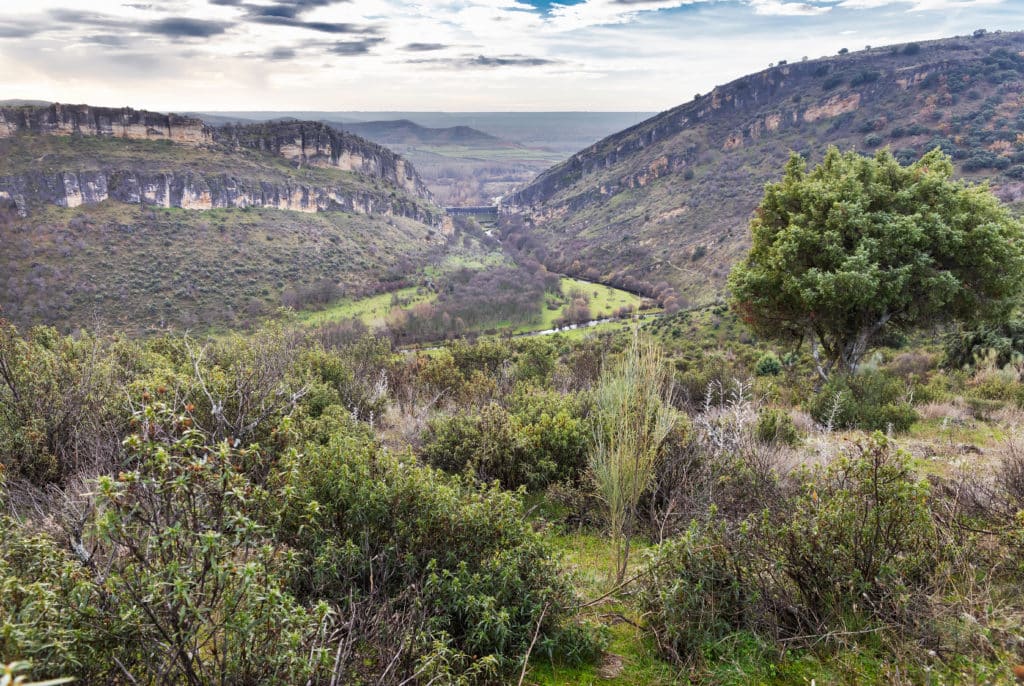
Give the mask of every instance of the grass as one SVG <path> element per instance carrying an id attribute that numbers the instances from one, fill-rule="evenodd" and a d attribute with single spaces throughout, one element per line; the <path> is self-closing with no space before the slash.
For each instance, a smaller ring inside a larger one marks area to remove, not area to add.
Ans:
<path id="1" fill-rule="evenodd" d="M 608 645 L 603 659 L 600 663 L 576 667 L 555 664 L 543 659 L 533 660 L 525 682 L 542 686 L 560 686 L 602 684 L 621 686 L 646 684 L 657 686 L 678 683 L 678 670 L 658 657 L 654 645 L 637 625 L 640 618 L 629 604 L 613 597 L 586 609 L 583 619 L 607 627 Z M 586 600 L 599 598 L 613 587 L 615 576 L 615 554 L 613 545 L 606 537 L 592 533 L 550 534 L 549 540 L 561 555 L 566 568 L 574 575 L 574 580 L 582 598 Z M 635 552 L 631 569 L 635 569 L 643 550 L 650 545 L 635 540 Z"/>
<path id="2" fill-rule="evenodd" d="M 522 334 L 554 328 L 557 320 L 562 316 L 562 308 L 568 301 L 568 295 L 574 289 L 579 289 L 590 297 L 590 309 L 592 318 L 599 319 L 611 317 L 618 308 L 627 307 L 639 308 L 643 300 L 641 296 L 608 286 L 592 283 L 569 277 L 562 277 L 560 289 L 563 298 L 551 300 L 552 304 L 558 303 L 554 309 L 545 306 L 538 321 L 520 326 L 513 330 L 513 334 Z"/>
<path id="3" fill-rule="evenodd" d="M 154 208 L 109 202 L 74 209 L 46 206 L 8 227 L 0 227 L 0 270 L 5 286 L 0 292 L 0 306 L 6 316 L 20 325 L 53 324 L 67 332 L 81 326 L 111 326 L 137 333 L 177 327 L 202 332 L 214 328 L 245 328 L 279 308 L 284 289 L 310 285 L 322 278 L 336 279 L 344 290 L 357 293 L 375 286 L 383 273 L 413 269 L 430 261 L 441 245 L 425 239 L 426 226 L 412 220 L 331 212 L 312 214 L 265 209 L 198 211 Z"/>
<path id="4" fill-rule="evenodd" d="M 382 325 L 394 306 L 408 309 L 418 304 L 436 300 L 436 294 L 421 287 L 413 286 L 391 292 L 355 299 L 344 299 L 319 310 L 306 310 L 298 313 L 298 322 L 311 325 L 356 318 L 371 328 Z M 567 295 L 574 288 L 583 289 L 590 297 L 592 315 L 596 318 L 610 317 L 620 307 L 639 307 L 643 299 L 637 295 L 608 286 L 590 283 L 564 276 L 561 281 L 562 298 L 553 298 L 551 302 L 559 304 L 553 309 L 543 307 L 532 322 L 512 328 L 490 325 L 486 328 L 506 329 L 503 333 L 525 335 L 554 328 L 556 320 L 561 316 L 563 306 L 568 300 Z M 458 248 L 444 255 L 441 259 L 426 266 L 420 272 L 423 278 L 440 279 L 450 272 L 460 269 L 482 270 L 508 264 L 508 258 L 500 250 L 483 253 L 472 249 Z M 581 340 L 588 335 L 611 331 L 623 326 L 622 322 L 612 321 L 557 333 L 571 340 Z"/>
<path id="5" fill-rule="evenodd" d="M 436 294 L 414 286 L 359 299 L 346 299 L 331 305 L 323 310 L 305 311 L 299 314 L 299 321 L 306 324 L 314 325 L 349 319 L 358 319 L 371 328 L 383 324 L 388 313 L 396 306 L 407 308 L 419 303 L 436 300 Z"/>

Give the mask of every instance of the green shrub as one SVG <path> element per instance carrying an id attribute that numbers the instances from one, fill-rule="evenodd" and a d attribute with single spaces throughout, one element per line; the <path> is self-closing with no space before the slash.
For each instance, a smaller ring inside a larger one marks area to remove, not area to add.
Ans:
<path id="1" fill-rule="evenodd" d="M 796 588 L 803 611 L 819 630 L 841 626 L 851 614 L 863 616 L 874 622 L 914 625 L 913 606 L 923 601 L 937 565 L 936 531 L 929 507 L 930 486 L 912 472 L 909 455 L 893 448 L 885 437 L 877 432 L 871 439 L 858 443 L 855 454 L 842 456 L 823 468 L 809 469 L 798 475 L 799 491 L 783 515 L 783 523 L 767 535 L 777 547 L 781 568 Z"/>
<path id="2" fill-rule="evenodd" d="M 246 477 L 244 469 L 261 461 L 255 449 L 234 450 L 225 442 L 212 447 L 187 415 L 177 415 L 160 404 L 147 406 L 134 417 L 140 432 L 125 441 L 132 469 L 115 477 L 102 476 L 97 483 L 96 517 L 86 533 L 95 563 L 108 570 L 102 578 L 102 592 L 110 598 L 114 615 L 131 619 L 141 651 L 130 656 L 131 671 L 172 682 L 198 684 L 304 680 L 315 672 L 326 653 L 309 642 L 328 610 L 325 604 L 309 610 L 300 606 L 283 584 L 298 557 L 274 539 L 273 532 L 258 520 L 263 506 L 272 496 Z"/>
<path id="3" fill-rule="evenodd" d="M 639 600 L 663 654 L 677 663 L 716 661 L 728 636 L 747 631 L 768 640 L 785 638 L 787 647 L 820 645 L 840 636 L 838 645 L 861 641 L 877 649 L 877 632 L 890 630 L 920 637 L 932 635 L 930 600 L 943 574 L 938 532 L 931 513 L 929 485 L 912 473 L 909 456 L 893 449 L 884 435 L 878 433 L 826 466 L 798 471 L 792 495 L 777 494 L 764 510 L 732 523 L 714 507 L 682 535 L 656 548 L 639 580 Z"/>
<path id="4" fill-rule="evenodd" d="M 120 676 L 111 658 L 129 662 L 132 649 L 138 650 L 137 633 L 128 618 L 122 619 L 106 610 L 102 595 L 92 582 L 91 571 L 63 550 L 51 536 L 26 530 L 17 522 L 5 516 L 0 518 L 0 654 L 9 659 L 16 657 L 30 661 L 33 666 L 28 675 L 40 678 L 56 674 L 75 675 L 87 682 L 112 683 Z"/>
<path id="5" fill-rule="evenodd" d="M 598 646 L 592 634 L 571 620 L 575 600 L 570 586 L 549 549 L 524 516 L 520 497 L 494 486 L 477 486 L 417 463 L 411 456 L 395 456 L 361 440 L 337 434 L 327 446 L 307 445 L 304 457 L 292 456 L 282 463 L 278 477 L 287 496 L 281 504 L 280 534 L 298 552 L 301 562 L 293 568 L 292 589 L 309 604 L 325 598 L 341 602 L 345 613 L 356 613 L 361 608 L 380 608 L 383 623 L 355 624 L 353 643 L 359 647 L 353 668 L 379 674 L 395 649 L 403 650 L 395 670 L 408 675 L 422 667 L 450 669 L 438 681 L 455 684 L 467 674 L 507 676 L 518 667 L 536 629 L 540 627 L 535 653 L 572 662 L 592 658 Z"/>
<path id="6" fill-rule="evenodd" d="M 5 320 L 0 317 L 0 464 L 9 477 L 24 478 L 40 486 L 53 482 L 60 482 L 78 470 L 108 466 L 116 460 L 121 422 L 115 407 L 122 397 L 117 386 L 118 369 L 102 342 L 85 334 L 78 338 L 66 337 L 49 327 L 34 327 L 23 337 Z"/>
<path id="7" fill-rule="evenodd" d="M 793 420 L 785 410 L 778 408 L 765 408 L 758 413 L 758 417 L 754 432 L 757 439 L 763 443 L 772 444 L 781 444 L 795 447 L 801 440 L 801 435 Z"/>
<path id="8" fill-rule="evenodd" d="M 834 376 L 809 402 L 809 411 L 813 418 L 821 424 L 839 429 L 856 429 L 904 432 L 917 420 L 917 414 L 912 405 L 906 400 L 907 391 L 903 382 L 898 378 L 878 370 L 865 370 L 853 376 Z"/>
<path id="9" fill-rule="evenodd" d="M 757 362 L 755 369 L 755 374 L 759 376 L 776 376 L 780 374 L 783 368 L 782 363 L 778 357 L 772 352 L 767 352 L 761 356 Z"/>
<path id="10" fill-rule="evenodd" d="M 647 572 L 639 581 L 638 603 L 646 615 L 647 628 L 657 636 L 657 642 L 665 656 L 680 664 L 697 663 L 716 660 L 715 648 L 724 639 L 747 627 L 750 621 L 748 614 L 757 592 L 745 579 L 746 565 L 738 538 L 729 534 L 725 523 L 712 514 L 704 525 L 694 521 L 685 533 L 657 548 L 646 560 Z"/>
<path id="11" fill-rule="evenodd" d="M 973 329 L 961 329 L 947 336 L 945 342 L 945 365 L 950 368 L 970 367 L 981 361 L 990 361 L 999 367 L 1004 367 L 1015 359 L 1024 356 L 1024 320 L 1014 318 Z"/>
<path id="12" fill-rule="evenodd" d="M 430 423 L 421 454 L 426 463 L 453 473 L 469 472 L 482 481 L 498 480 L 506 488 L 525 486 L 531 490 L 540 489 L 555 481 L 574 481 L 578 478 L 585 463 L 589 432 L 579 403 L 574 397 L 551 393 L 520 393 L 513 397 L 509 410 L 493 402 L 477 413 L 456 415 L 435 419 Z"/>

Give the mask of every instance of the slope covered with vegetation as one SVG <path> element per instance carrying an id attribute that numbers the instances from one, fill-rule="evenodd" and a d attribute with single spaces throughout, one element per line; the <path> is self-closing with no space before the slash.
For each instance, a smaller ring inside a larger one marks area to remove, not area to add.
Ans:
<path id="1" fill-rule="evenodd" d="M 4 107 L 0 140 L 0 228 L 4 249 L 0 254 L 0 306 L 8 318 L 21 324 L 49 323 L 67 331 L 84 325 L 122 328 L 136 332 L 171 327 L 197 329 L 246 327 L 283 305 L 299 308 L 323 305 L 345 295 L 355 297 L 408 285 L 407 278 L 443 251 L 441 214 L 413 168 L 395 154 L 363 139 L 313 123 L 210 127 L 198 120 L 143 111 L 52 105 L 44 107 Z"/>
<path id="2" fill-rule="evenodd" d="M 1024 289 L 1024 272 L 999 267 L 1024 260 L 1024 228 L 987 191 L 952 182 L 949 159 L 934 151 L 906 169 L 885 153 L 869 160 L 832 149 L 811 172 L 794 156 L 783 181 L 767 188 L 752 252 L 733 272 L 735 312 L 722 304 L 628 323 L 594 337 L 456 341 L 422 352 L 401 352 L 359 326 L 264 326 L 248 334 L 203 339 L 173 334 L 140 339 L 0 325 L 0 654 L 23 660 L 6 671 L 107 683 L 507 684 L 802 684 L 1009 683 L 1024 661 L 1019 629 L 1024 613 L 1024 446 L 1019 432 L 1024 411 L 1024 328 L 1012 312 Z M 480 317 L 510 317 L 559 282 L 537 265 L 437 273 L 437 299 L 415 305 L 408 317 L 436 323 L 423 304 Z M 816 260 L 803 274 L 770 254 L 795 241 Z M 900 308 L 925 285 L 931 299 L 877 325 L 876 308 Z M 753 298 L 747 286 L 771 277 L 783 299 Z M 879 298 L 847 298 L 835 283 L 880 289 Z M 901 196 L 887 211 L 864 201 L 875 192 Z M 871 251 L 897 236 L 918 237 L 899 250 Z M 803 225 L 824 205 L 828 220 L 820 231 Z M 817 346 L 800 345 L 813 334 L 834 364 L 822 368 Z M 933 308 L 948 308 L 951 322 L 938 326 Z M 969 245 L 970 255 L 946 253 L 952 245 Z M 457 283 L 484 286 L 460 295 Z"/>
<path id="3" fill-rule="evenodd" d="M 887 145 L 904 164 L 937 146 L 953 156 L 958 174 L 970 180 L 990 179 L 1001 199 L 1019 207 L 1024 194 L 1024 117 L 1020 95 L 1024 78 L 1024 37 L 1020 33 L 979 33 L 973 36 L 860 50 L 832 57 L 778 65 L 732 82 L 586 148 L 546 172 L 507 200 L 520 211 L 510 230 L 528 235 L 549 268 L 584 274 L 592 279 L 652 291 L 664 281 L 689 302 L 705 302 L 721 295 L 727 270 L 747 247 L 746 226 L 765 182 L 774 178 L 792 150 L 818 161 L 828 143 L 870 154 Z"/>

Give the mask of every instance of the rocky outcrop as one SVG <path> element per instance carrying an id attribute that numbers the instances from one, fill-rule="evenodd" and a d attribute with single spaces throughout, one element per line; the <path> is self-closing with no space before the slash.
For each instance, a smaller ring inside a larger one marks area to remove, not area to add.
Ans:
<path id="1" fill-rule="evenodd" d="M 120 109 L 72 105 L 53 104 L 43 107 L 0 107 L 0 138 L 26 133 L 58 135 L 89 135 L 115 137 L 140 140 L 168 140 L 183 144 L 198 145 L 213 142 L 213 130 L 200 120 L 171 114 L 163 114 L 125 108 Z"/>
<path id="2" fill-rule="evenodd" d="M 649 147 L 669 143 L 683 159 L 674 161 L 668 169 L 679 170 L 694 166 L 702 149 L 725 153 L 746 148 L 759 139 L 769 137 L 800 136 L 810 141 L 832 135 L 819 133 L 814 127 L 831 124 L 896 98 L 907 100 L 907 88 L 926 89 L 930 81 L 944 85 L 949 78 L 962 76 L 966 64 L 993 68 L 1001 62 L 988 53 L 997 49 L 1021 50 L 1024 33 L 1003 33 L 971 38 L 948 39 L 919 44 L 916 50 L 901 46 L 874 49 L 828 58 L 783 64 L 740 78 L 590 146 L 548 170 L 504 201 L 508 206 L 522 208 L 535 207 L 563 191 L 570 192 L 588 176 L 610 168 L 624 170 L 614 185 L 605 177 L 601 181 L 611 190 L 633 187 L 640 167 L 628 168 L 632 160 L 640 158 Z M 917 110 L 905 113 L 910 120 Z"/>
<path id="3" fill-rule="evenodd" d="M 228 125 L 214 130 L 214 137 L 217 142 L 232 147 L 251 148 L 284 157 L 298 166 L 312 166 L 338 169 L 383 179 L 419 197 L 429 198 L 431 193 L 410 164 L 392 151 L 352 134 L 318 122 L 283 121 L 249 125 Z"/>
<path id="4" fill-rule="evenodd" d="M 351 183 L 340 177 L 337 184 L 312 185 L 303 181 L 282 181 L 279 169 L 272 180 L 202 172 L 191 169 L 154 170 L 145 158 L 133 167 L 130 162 L 111 169 L 96 169 L 91 163 L 48 173 L 5 170 L 0 153 L 0 205 L 15 207 L 24 216 L 36 202 L 72 207 L 107 200 L 191 209 L 267 207 L 306 212 L 334 210 L 401 215 L 434 225 L 442 216 L 432 206 L 430 193 L 410 163 L 391 151 L 359 137 L 316 122 L 276 122 L 246 126 L 211 127 L 198 119 L 124 108 L 120 109 L 55 104 L 47 106 L 0 107 L 0 140 L 22 136 L 93 136 L 139 140 L 160 140 L 230 154 L 247 149 L 285 158 L 298 169 L 307 166 L 330 168 L 374 179 L 373 184 Z"/>
<path id="5" fill-rule="evenodd" d="M 401 215 L 429 224 L 437 224 L 440 214 L 404 194 L 352 190 L 346 188 L 318 187 L 295 183 L 277 184 L 223 175 L 206 175 L 189 172 L 146 173 L 127 170 L 63 172 L 54 174 L 34 173 L 0 178 L 0 205 L 13 206 L 24 217 L 33 203 L 55 204 L 66 207 L 76 207 L 111 200 L 127 203 L 200 210 L 219 208 L 235 208 L 258 207 L 307 212 L 334 210 L 363 214 Z"/>

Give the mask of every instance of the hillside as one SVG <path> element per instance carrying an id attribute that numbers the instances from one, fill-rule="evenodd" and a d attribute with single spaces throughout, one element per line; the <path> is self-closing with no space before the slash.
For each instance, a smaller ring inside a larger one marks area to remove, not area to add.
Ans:
<path id="1" fill-rule="evenodd" d="M 516 144 L 503 141 L 497 137 L 463 125 L 440 128 L 424 127 L 409 119 L 360 122 L 326 122 L 338 128 L 383 145 L 403 144 L 422 145 L 447 144 L 492 147 L 503 145 L 515 146 Z"/>
<path id="2" fill-rule="evenodd" d="M 139 332 L 158 327 L 240 327 L 286 302 L 299 307 L 320 304 L 345 294 L 360 295 L 393 286 L 440 248 L 441 215 L 412 165 L 391 151 L 363 139 L 311 121 L 212 127 L 197 119 L 133 110 L 54 105 L 45 107 L 2 107 L 0 113 L 0 305 L 6 317 L 20 324 L 49 323 L 68 331 L 83 325 L 111 325 Z"/>
<path id="3" fill-rule="evenodd" d="M 829 143 L 870 153 L 886 145 L 907 161 L 938 145 L 954 157 L 959 173 L 971 180 L 990 179 L 1002 200 L 1019 206 L 1024 196 L 1024 98 L 1024 33 L 980 33 L 974 36 L 878 48 L 821 59 L 779 65 L 739 79 L 594 144 L 547 171 L 509 198 L 507 205 L 516 212 L 506 230 L 529 235 L 524 241 L 549 267 L 645 291 L 664 281 L 691 302 L 709 301 L 721 293 L 728 267 L 747 247 L 747 224 L 767 181 L 778 177 L 791 150 L 818 161 Z"/>

